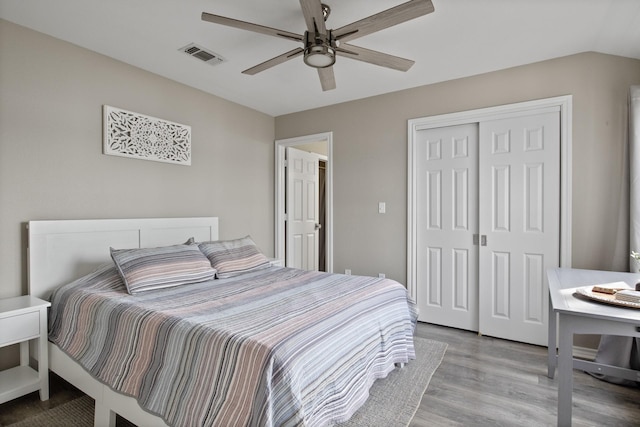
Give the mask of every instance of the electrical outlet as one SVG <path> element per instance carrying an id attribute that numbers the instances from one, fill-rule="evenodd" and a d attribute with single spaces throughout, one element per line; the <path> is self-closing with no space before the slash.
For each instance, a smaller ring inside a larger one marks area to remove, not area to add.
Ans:
<path id="1" fill-rule="evenodd" d="M 378 273 L 378 277 L 381 278 L 386 278 L 386 275 L 383 273 Z"/>
<path id="2" fill-rule="evenodd" d="M 378 207 L 378 213 L 382 214 L 386 213 L 386 203 L 384 202 L 379 202 Z"/>
<path id="3" fill-rule="evenodd" d="M 345 269 L 345 275 L 351 275 L 351 269 Z"/>

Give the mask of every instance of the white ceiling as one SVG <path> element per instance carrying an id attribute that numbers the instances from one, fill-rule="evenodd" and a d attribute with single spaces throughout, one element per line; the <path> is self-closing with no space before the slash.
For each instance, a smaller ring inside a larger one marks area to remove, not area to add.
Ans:
<path id="1" fill-rule="evenodd" d="M 253 76 L 241 74 L 243 70 L 302 45 L 296 42 L 201 21 L 202 11 L 302 34 L 306 28 L 298 0 L 0 0 L 0 18 L 19 24 L 274 116 L 347 101 L 587 51 L 593 51 L 640 59 L 640 0 L 432 0 L 435 8 L 433 13 L 355 40 L 352 44 L 415 60 L 416 64 L 405 73 L 339 57 L 334 67 L 337 89 L 323 92 L 315 69 L 306 66 L 299 57 Z M 337 28 L 402 3 L 404 0 L 324 0 L 332 9 L 326 28 Z M 193 41 L 221 55 L 228 62 L 212 67 L 177 50 Z"/>

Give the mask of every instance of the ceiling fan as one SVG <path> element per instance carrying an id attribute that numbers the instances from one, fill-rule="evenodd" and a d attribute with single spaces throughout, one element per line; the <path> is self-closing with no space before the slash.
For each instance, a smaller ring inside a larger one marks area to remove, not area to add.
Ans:
<path id="1" fill-rule="evenodd" d="M 304 35 L 203 12 L 201 20 L 304 43 L 304 48 L 299 47 L 246 70 L 241 73 L 253 75 L 294 58 L 303 55 L 304 62 L 311 67 L 317 68 L 323 91 L 335 89 L 336 85 L 333 67 L 337 55 L 401 71 L 407 71 L 415 61 L 352 45 L 346 42 L 419 17 L 435 11 L 431 0 L 412 0 L 331 31 L 326 28 L 325 22 L 330 13 L 330 7 L 317 0 L 299 0 L 307 27 Z"/>

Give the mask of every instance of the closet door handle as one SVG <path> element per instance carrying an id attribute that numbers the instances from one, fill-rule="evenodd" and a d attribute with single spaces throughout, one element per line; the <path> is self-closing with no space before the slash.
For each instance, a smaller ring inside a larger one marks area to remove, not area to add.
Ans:
<path id="1" fill-rule="evenodd" d="M 486 246 L 487 244 L 487 240 L 486 235 L 473 234 L 473 245 L 477 245 Z"/>

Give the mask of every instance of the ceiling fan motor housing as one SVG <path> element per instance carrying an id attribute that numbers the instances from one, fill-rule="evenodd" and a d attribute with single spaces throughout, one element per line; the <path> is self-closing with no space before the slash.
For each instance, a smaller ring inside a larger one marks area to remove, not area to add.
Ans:
<path id="1" fill-rule="evenodd" d="M 331 31 L 328 31 L 328 34 L 312 33 L 306 30 L 305 37 L 304 62 L 308 65 L 315 68 L 324 68 L 332 66 L 335 62 L 335 49 L 331 41 Z"/>

